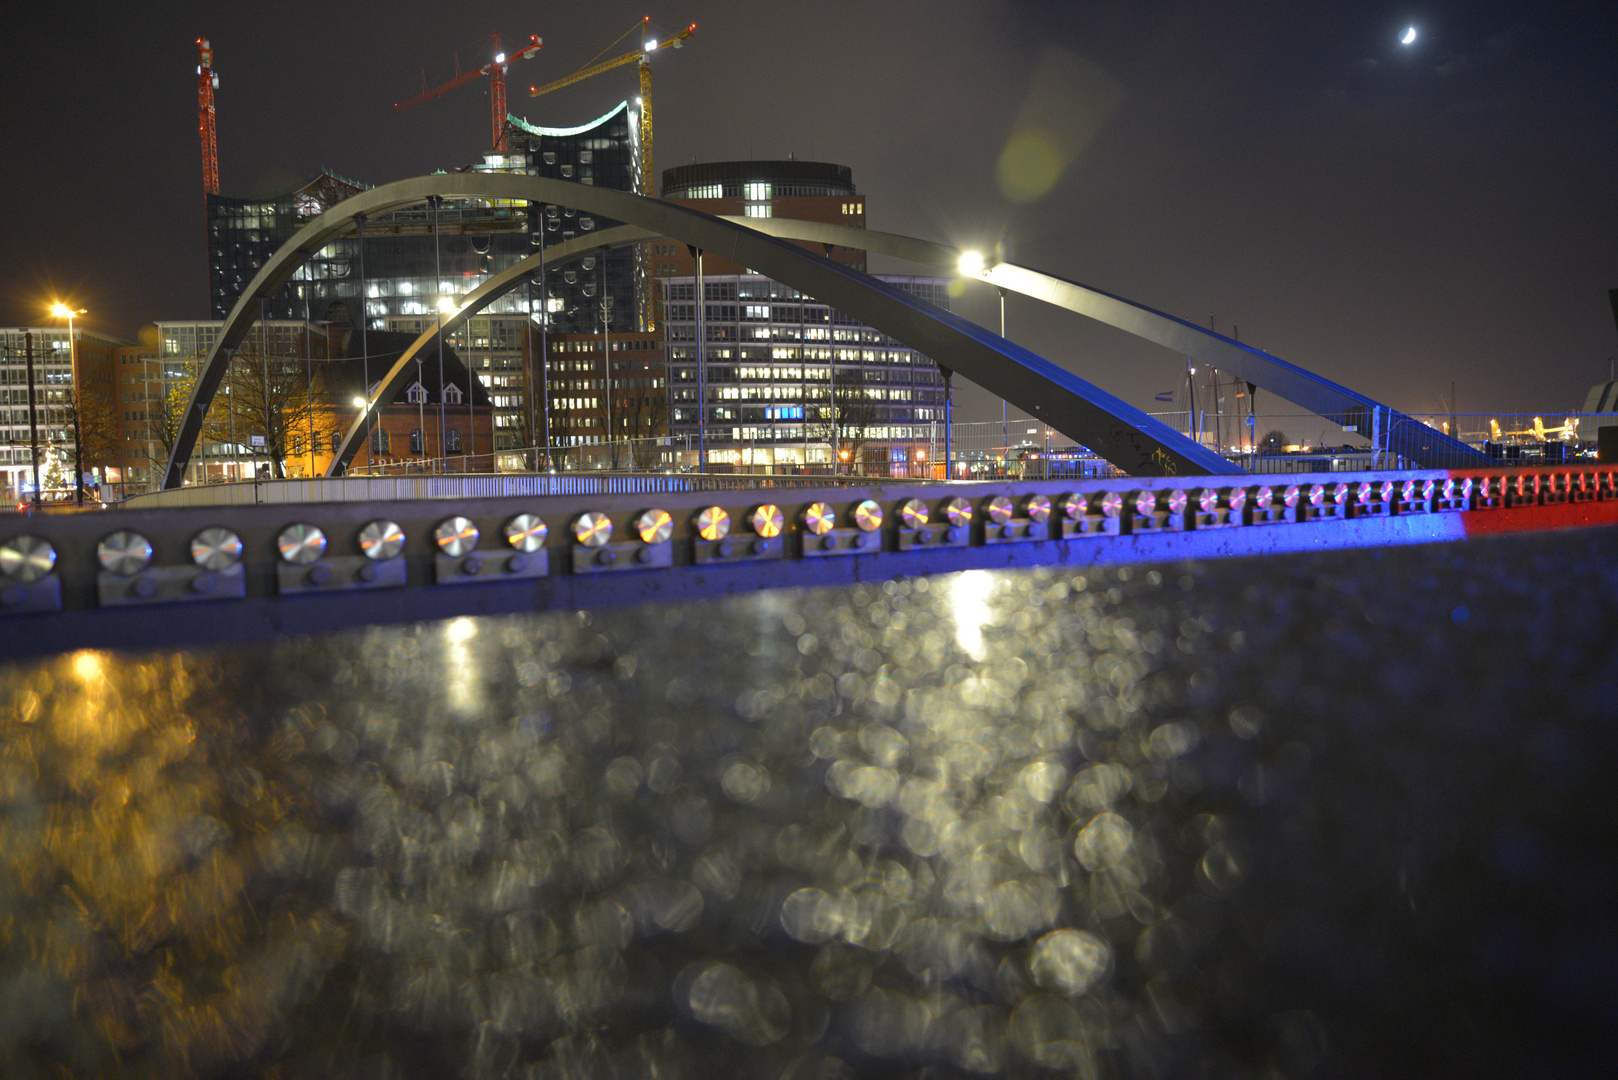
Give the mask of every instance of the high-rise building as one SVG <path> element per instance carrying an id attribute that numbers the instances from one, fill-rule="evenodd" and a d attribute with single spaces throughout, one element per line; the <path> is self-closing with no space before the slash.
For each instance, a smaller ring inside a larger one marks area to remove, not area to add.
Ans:
<path id="1" fill-rule="evenodd" d="M 680 454 L 694 458 L 694 447 L 705 442 L 709 464 L 717 467 L 848 468 L 893 475 L 916 475 L 925 469 L 934 443 L 942 441 L 945 387 L 934 361 L 821 302 L 727 260 L 704 254 L 701 265 L 704 298 L 698 310 L 695 259 L 684 243 L 660 242 L 652 244 L 651 270 L 660 280 L 660 315 L 667 345 L 670 394 L 669 437 Z M 788 218 L 865 228 L 866 206 L 846 165 L 792 160 L 699 163 L 663 170 L 663 198 L 715 215 L 748 218 Z M 885 281 L 948 311 L 948 281 L 933 278 L 885 277 Z M 804 243 L 798 245 L 863 273 L 868 267 L 864 249 Z M 699 313 L 703 356 L 698 364 Z"/>
<path id="2" fill-rule="evenodd" d="M 31 335 L 34 377 L 34 422 L 37 429 L 41 486 L 63 491 L 74 486 L 74 470 L 80 456 L 74 433 L 73 349 L 76 342 L 79 376 L 78 427 L 84 450 L 82 468 L 96 485 L 117 469 L 116 350 L 129 342 L 75 326 L 71 337 L 66 326 L 0 328 L 0 486 L 0 493 L 12 500 L 33 489 L 26 335 Z"/>
<path id="3" fill-rule="evenodd" d="M 676 277 L 663 280 L 670 400 L 669 434 L 676 449 L 689 457 L 705 442 L 708 464 L 719 467 L 852 468 L 882 475 L 920 475 L 943 441 L 944 386 L 933 360 L 830 306 L 761 275 L 703 275 L 702 363 L 697 363 L 698 311 L 695 277 Z M 880 279 L 947 311 L 950 304 L 947 279 L 885 276 Z"/>

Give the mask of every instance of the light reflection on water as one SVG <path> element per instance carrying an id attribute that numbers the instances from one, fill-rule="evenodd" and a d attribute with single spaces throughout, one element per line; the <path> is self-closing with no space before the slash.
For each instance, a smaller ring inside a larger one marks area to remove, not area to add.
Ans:
<path id="1" fill-rule="evenodd" d="M 1482 878 L 1524 884 L 1514 865 L 1489 863 L 1504 828 L 1534 876 L 1551 874 L 1562 802 L 1535 801 L 1534 769 L 1559 768 L 1558 792 L 1583 783 L 1579 752 L 1526 761 L 1522 739 L 1611 758 L 1611 738 L 1585 729 L 1615 636 L 1599 605 L 1563 612 L 1569 589 L 1612 596 L 1611 542 L 1596 555 L 1562 541 L 1574 557 L 1518 589 L 1509 546 L 1404 552 L 1144 571 L 990 573 L 611 612 L 468 620 L 237 650 L 129 658 L 87 652 L 0 671 L 0 1071 L 12 1075 L 209 1076 L 232 1070 L 286 1076 L 1023 1075 L 1046 1068 L 1084 1075 L 1307 1075 L 1322 1062 L 1418 1061 L 1439 1036 L 1474 1031 L 1437 1060 L 1504 1053 L 1475 1032 L 1494 961 L 1476 950 L 1503 933 L 1514 986 L 1533 971 L 1535 932 L 1470 909 Z M 1506 687 L 1526 662 L 1571 663 L 1558 720 L 1522 725 Z M 1534 634 L 1503 650 L 1500 629 Z M 1467 595 L 1471 627 L 1448 614 Z"/>

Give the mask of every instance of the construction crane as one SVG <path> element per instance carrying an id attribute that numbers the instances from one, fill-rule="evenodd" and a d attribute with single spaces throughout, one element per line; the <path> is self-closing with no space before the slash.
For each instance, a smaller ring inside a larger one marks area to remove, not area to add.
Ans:
<path id="1" fill-rule="evenodd" d="M 433 99 L 474 79 L 486 76 L 490 77 L 490 87 L 492 122 L 492 145 L 495 152 L 504 152 L 507 148 L 506 128 L 507 102 L 505 74 L 512 60 L 532 58 L 542 47 L 542 39 L 536 35 L 531 35 L 528 44 L 509 56 L 503 51 L 500 36 L 497 32 L 492 37 L 494 48 L 492 61 L 478 68 L 460 72 L 458 54 L 455 59 L 457 75 L 449 81 L 433 89 L 427 89 L 424 72 L 422 93 L 403 102 L 394 104 L 394 112 L 398 113 Z"/>
<path id="2" fill-rule="evenodd" d="M 212 67 L 212 51 L 209 39 L 199 38 L 197 42 L 199 53 L 199 62 L 197 70 L 199 78 L 199 134 L 201 142 L 205 201 L 207 195 L 218 194 L 219 188 L 214 93 L 218 86 L 218 77 Z"/>
<path id="3" fill-rule="evenodd" d="M 696 26 L 695 22 L 683 31 L 662 41 L 646 38 L 642 48 L 611 59 L 589 65 L 572 74 L 539 87 L 530 87 L 530 97 L 538 97 L 631 62 L 638 61 L 640 93 L 640 137 L 644 195 L 655 196 L 655 173 L 653 165 L 653 118 L 651 76 L 649 56 L 661 48 L 681 48 L 684 41 L 694 33 Z M 649 28 L 649 17 L 645 17 L 640 25 L 643 32 Z"/>

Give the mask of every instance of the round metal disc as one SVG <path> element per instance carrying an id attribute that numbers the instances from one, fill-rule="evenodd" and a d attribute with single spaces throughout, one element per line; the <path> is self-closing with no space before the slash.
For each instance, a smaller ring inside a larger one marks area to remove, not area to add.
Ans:
<path id="1" fill-rule="evenodd" d="M 1088 509 L 1088 500 L 1080 493 L 1071 493 L 1064 496 L 1059 502 L 1060 510 L 1064 517 L 1070 520 L 1076 520 L 1084 516 Z"/>
<path id="2" fill-rule="evenodd" d="M 830 532 L 835 526 L 835 511 L 831 505 L 824 502 L 816 502 L 809 505 L 803 512 L 803 520 L 805 529 L 812 534 L 819 536 Z"/>
<path id="3" fill-rule="evenodd" d="M 226 569 L 235 564 L 242 555 L 243 545 L 239 536 L 231 530 L 221 527 L 210 527 L 201 531 L 192 538 L 190 545 L 190 554 L 195 564 L 209 571 L 218 571 Z"/>
<path id="4" fill-rule="evenodd" d="M 1167 495 L 1167 508 L 1171 514 L 1183 514 L 1186 510 L 1189 503 L 1189 497 L 1186 491 L 1179 489 L 1173 489 Z"/>
<path id="5" fill-rule="evenodd" d="M 1259 485 L 1253 492 L 1253 501 L 1255 508 L 1266 508 L 1272 505 L 1274 494 L 1273 488 L 1268 485 Z"/>
<path id="6" fill-rule="evenodd" d="M 398 556 L 402 550 L 406 540 L 405 533 L 397 523 L 382 518 L 368 523 L 358 532 L 357 540 L 362 552 L 367 558 L 377 561 L 391 559 Z"/>
<path id="7" fill-rule="evenodd" d="M 468 518 L 456 516 L 445 520 L 436 527 L 433 534 L 435 542 L 444 554 L 451 557 L 458 557 L 466 554 L 475 549 L 480 535 L 479 530 Z"/>
<path id="8" fill-rule="evenodd" d="M 323 532 L 316 526 L 304 523 L 295 523 L 285 528 L 277 537 L 277 549 L 283 559 L 289 563 L 300 565 L 312 563 L 320 559 L 326 550 L 327 540 Z"/>
<path id="9" fill-rule="evenodd" d="M 969 501 L 961 497 L 956 497 L 949 500 L 944 506 L 944 515 L 951 526 L 964 526 L 970 524 L 973 517 L 973 508 Z"/>
<path id="10" fill-rule="evenodd" d="M 750 523 L 757 536 L 768 538 L 781 534 L 784 521 L 783 514 L 779 507 L 773 504 L 763 504 L 754 510 L 750 517 Z"/>
<path id="11" fill-rule="evenodd" d="M 578 543 L 588 547 L 600 547 L 608 543 L 612 534 L 612 522 L 606 514 L 595 511 L 582 513 L 572 524 L 573 533 Z"/>
<path id="12" fill-rule="evenodd" d="M 1226 504 L 1233 513 L 1239 513 L 1244 510 L 1248 499 L 1247 489 L 1242 487 L 1235 487 L 1226 490 Z"/>
<path id="13" fill-rule="evenodd" d="M 145 569 L 150 563 L 152 555 L 152 545 L 143 535 L 127 530 L 119 530 L 105 537 L 97 546 L 97 558 L 104 570 L 122 576 L 131 576 Z"/>
<path id="14" fill-rule="evenodd" d="M 722 507 L 713 506 L 703 509 L 697 516 L 695 522 L 700 537 L 705 540 L 712 541 L 720 540 L 727 536 L 730 530 L 730 520 L 727 512 Z"/>
<path id="15" fill-rule="evenodd" d="M 1143 490 L 1135 493 L 1130 500 L 1137 514 L 1144 517 L 1153 515 L 1157 508 L 1157 495 L 1155 491 Z"/>
<path id="16" fill-rule="evenodd" d="M 1315 484 L 1310 486 L 1306 497 L 1309 505 L 1315 507 L 1321 507 L 1325 506 L 1327 492 L 1325 486 L 1320 484 Z"/>
<path id="17" fill-rule="evenodd" d="M 548 534 L 548 526 L 536 515 L 525 513 L 515 516 L 505 523 L 502 530 L 504 536 L 509 545 L 517 551 L 526 553 L 540 550 L 545 544 Z"/>
<path id="18" fill-rule="evenodd" d="M 996 524 L 1004 524 L 1012 519 L 1014 512 L 1014 508 L 1010 499 L 1004 496 L 994 496 L 985 502 L 984 509 L 986 515 L 990 521 Z"/>
<path id="19" fill-rule="evenodd" d="M 635 528 L 643 543 L 650 544 L 666 542 L 671 538 L 673 526 L 672 517 L 666 510 L 652 509 L 644 512 L 636 519 Z"/>
<path id="20" fill-rule="evenodd" d="M 35 581 L 51 572 L 57 557 L 54 548 L 46 541 L 37 537 L 22 535 L 13 537 L 0 544 L 0 573 L 13 580 L 26 583 Z"/>
<path id="21" fill-rule="evenodd" d="M 1124 503 L 1123 496 L 1117 492 L 1105 492 L 1096 497 L 1093 501 L 1093 508 L 1099 512 L 1103 517 L 1113 518 L 1121 516 Z"/>
<path id="22" fill-rule="evenodd" d="M 852 515 L 855 524 L 861 531 L 870 532 L 880 528 L 883 521 L 883 512 L 881 506 L 873 500 L 864 500 L 854 507 Z"/>
<path id="23" fill-rule="evenodd" d="M 1203 488 L 1197 491 L 1197 505 L 1203 513 L 1213 513 L 1218 509 L 1219 495 L 1217 489 Z"/>
<path id="24" fill-rule="evenodd" d="M 912 498 L 903 502 L 899 508 L 900 519 L 906 528 L 918 528 L 927 524 L 929 519 L 928 509 L 924 500 Z"/>
<path id="25" fill-rule="evenodd" d="M 1043 495 L 1038 494 L 1027 497 L 1024 504 L 1026 516 L 1031 520 L 1037 522 L 1045 522 L 1050 516 L 1052 507 L 1051 500 Z"/>

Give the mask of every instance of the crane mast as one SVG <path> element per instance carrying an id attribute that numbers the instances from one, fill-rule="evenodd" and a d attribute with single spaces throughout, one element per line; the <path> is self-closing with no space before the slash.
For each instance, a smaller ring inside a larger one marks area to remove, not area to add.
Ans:
<path id="1" fill-rule="evenodd" d="M 202 155 L 204 192 L 205 196 L 219 193 L 219 183 L 214 92 L 218 85 L 218 78 L 212 67 L 212 52 L 209 40 L 200 37 L 197 41 L 199 53 L 198 73 L 199 81 L 199 133 Z"/>

